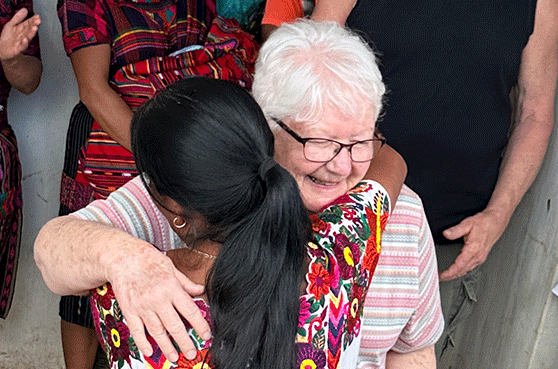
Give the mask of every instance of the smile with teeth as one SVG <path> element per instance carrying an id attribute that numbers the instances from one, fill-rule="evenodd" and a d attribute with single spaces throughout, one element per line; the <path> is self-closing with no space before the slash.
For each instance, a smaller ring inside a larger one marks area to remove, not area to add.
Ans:
<path id="1" fill-rule="evenodd" d="M 338 184 L 340 182 L 333 182 L 323 181 L 311 176 L 308 176 L 313 183 L 324 186 L 334 186 Z"/>

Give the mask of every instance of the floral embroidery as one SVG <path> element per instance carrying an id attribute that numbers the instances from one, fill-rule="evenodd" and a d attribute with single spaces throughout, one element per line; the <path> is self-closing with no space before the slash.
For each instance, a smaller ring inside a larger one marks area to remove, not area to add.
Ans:
<path id="1" fill-rule="evenodd" d="M 309 284 L 308 289 L 314 296 L 318 300 L 322 298 L 322 295 L 327 294 L 329 290 L 329 282 L 330 276 L 329 274 L 322 264 L 312 264 L 310 273 L 308 275 Z"/>
<path id="2" fill-rule="evenodd" d="M 359 262 L 360 258 L 360 252 L 358 244 L 353 243 L 343 234 L 337 234 L 334 247 L 336 257 L 339 263 L 340 270 L 341 272 L 341 276 L 345 279 L 351 278 L 355 276 L 355 264 Z"/>
<path id="3" fill-rule="evenodd" d="M 128 328 L 124 323 L 120 322 L 117 323 L 113 316 L 109 314 L 105 318 L 105 333 L 108 338 L 108 343 L 113 362 L 118 362 L 119 368 L 121 365 L 120 361 L 125 360 L 130 364 L 130 350 L 128 344 L 128 339 L 130 338 L 130 334 Z"/>
<path id="4" fill-rule="evenodd" d="M 181 353 L 178 360 L 177 364 L 176 369 L 212 369 L 212 366 L 210 364 L 210 357 L 208 348 L 203 350 L 198 351 L 196 356 L 193 360 L 189 360 L 185 358 L 185 356 Z"/>
<path id="5" fill-rule="evenodd" d="M 297 358 L 296 369 L 342 369 L 344 352 L 356 342 L 355 338 L 360 334 L 363 305 L 368 286 L 380 254 L 381 232 L 385 226 L 389 212 L 389 202 L 386 194 L 377 190 L 369 182 L 364 182 L 347 195 L 339 199 L 320 213 L 311 216 L 315 239 L 308 243 L 307 252 L 310 261 L 306 279 L 307 283 L 306 294 L 300 297 L 300 307 L 296 340 Z M 103 341 L 113 369 L 143 367 L 157 369 L 212 369 L 209 351 L 211 340 L 205 341 L 199 337 L 188 322 L 184 321 L 191 339 L 199 351 L 195 359 L 190 361 L 180 352 L 178 363 L 170 363 L 148 333 L 147 337 L 153 348 L 153 356 L 145 357 L 139 352 L 129 332 L 111 287 L 107 285 L 93 291 L 93 314 L 98 334 Z M 201 300 L 195 300 L 206 320 L 211 324 L 210 308 Z M 129 364 L 134 359 L 134 365 Z"/>
<path id="6" fill-rule="evenodd" d="M 103 285 L 103 286 L 96 288 L 93 293 L 93 298 L 104 308 L 102 309 L 108 310 L 110 309 L 112 305 L 112 301 L 115 297 L 115 296 L 112 290 L 107 287 L 107 285 Z"/>
<path id="7" fill-rule="evenodd" d="M 326 359 L 325 354 L 323 350 L 317 350 L 313 348 L 311 344 L 304 343 L 300 343 L 296 345 L 297 347 L 297 358 L 296 369 L 324 369 L 326 364 Z"/>

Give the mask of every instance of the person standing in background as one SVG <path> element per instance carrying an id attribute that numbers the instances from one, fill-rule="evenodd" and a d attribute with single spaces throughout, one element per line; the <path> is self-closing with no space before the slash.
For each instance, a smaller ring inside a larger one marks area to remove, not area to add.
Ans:
<path id="1" fill-rule="evenodd" d="M 319 0 L 311 18 L 318 20 L 334 20 L 366 35 L 370 44 L 380 53 L 380 68 L 389 92 L 380 129 L 390 144 L 401 154 L 408 164 L 407 184 L 422 197 L 435 240 L 440 274 L 440 290 L 446 326 L 442 338 L 437 345 L 438 358 L 450 346 L 458 346 L 452 336 L 459 323 L 465 321 L 472 311 L 477 298 L 475 291 L 480 274 L 479 266 L 485 261 L 492 247 L 503 233 L 516 207 L 538 173 L 552 131 L 557 70 L 558 28 L 558 0 L 502 1 L 488 4 L 471 1 L 441 3 L 437 1 L 420 2 L 372 0 Z M 268 24 L 266 34 L 281 23 L 302 16 L 300 0 L 283 1 L 269 0 L 263 22 Z"/>
<path id="2" fill-rule="evenodd" d="M 0 168 L 0 317 L 5 319 L 9 311 L 14 290 L 20 241 L 22 221 L 22 202 L 21 169 L 15 135 L 7 120 L 7 100 L 12 87 L 25 94 L 30 94 L 39 86 L 42 70 L 42 64 L 40 60 L 39 43 L 37 33 L 41 18 L 37 15 L 33 15 L 32 0 L 17 1 L 0 0 L 0 7 Z"/>

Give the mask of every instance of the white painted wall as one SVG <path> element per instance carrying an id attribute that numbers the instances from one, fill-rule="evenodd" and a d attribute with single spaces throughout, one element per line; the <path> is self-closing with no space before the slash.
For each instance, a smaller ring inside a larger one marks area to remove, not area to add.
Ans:
<path id="1" fill-rule="evenodd" d="M 66 132 L 71 110 L 78 100 L 77 88 L 69 60 L 65 54 L 61 40 L 61 31 L 56 12 L 56 1 L 34 0 L 35 10 L 43 19 L 39 30 L 42 58 L 44 68 L 42 82 L 33 95 L 26 96 L 16 91 L 12 92 L 8 105 L 9 121 L 17 135 L 23 170 L 24 225 L 14 299 L 7 320 L 0 320 L 0 369 L 52 368 L 63 368 L 58 313 L 58 298 L 47 289 L 33 260 L 33 242 L 42 225 L 57 214 L 60 176 L 62 166 Z"/>
<path id="2" fill-rule="evenodd" d="M 42 225 L 57 214 L 60 174 L 62 166 L 66 131 L 71 110 L 78 100 L 74 76 L 62 46 L 60 26 L 57 18 L 55 1 L 35 0 L 36 12 L 42 16 L 40 38 L 44 70 L 42 84 L 32 96 L 26 96 L 13 91 L 9 103 L 9 119 L 18 137 L 24 177 L 24 225 L 15 296 L 11 310 L 6 320 L 0 320 L 0 369 L 63 368 L 59 335 L 58 297 L 48 291 L 33 261 L 32 250 L 33 241 Z M 551 287 L 558 282 L 558 148 L 556 131 L 541 173 L 519 208 L 502 240 L 493 251 L 487 264 L 487 274 L 479 307 L 469 325 L 455 368 L 523 368 L 544 369 L 558 368 L 558 298 L 550 294 Z"/>

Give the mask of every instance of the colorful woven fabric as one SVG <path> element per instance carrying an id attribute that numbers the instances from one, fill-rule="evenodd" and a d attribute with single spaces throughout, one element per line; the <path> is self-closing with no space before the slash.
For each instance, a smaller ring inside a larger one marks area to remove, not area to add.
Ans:
<path id="1" fill-rule="evenodd" d="M 131 109 L 135 110 L 156 93 L 171 83 L 190 75 L 198 75 L 234 81 L 245 87 L 250 88 L 257 49 L 257 44 L 252 36 L 242 30 L 236 21 L 215 17 L 215 1 L 209 1 L 85 1 L 59 1 L 59 16 L 62 23 L 64 44 L 68 55 L 81 48 L 101 44 L 111 44 L 113 58 L 111 62 L 112 77 L 109 82 Z M 93 122 L 90 136 L 79 158 L 79 172 L 75 180 L 93 188 L 95 198 L 105 198 L 113 191 L 137 175 L 132 154 L 113 140 L 97 123 Z M 175 56 L 168 55 L 194 45 L 198 46 Z"/>
<path id="2" fill-rule="evenodd" d="M 360 339 L 361 321 L 364 299 L 378 260 L 382 230 L 385 226 L 389 212 L 389 202 L 386 192 L 376 182 L 364 181 L 349 194 L 341 198 L 318 215 L 312 217 L 314 240 L 308 247 L 309 266 L 306 276 L 307 285 L 306 292 L 300 299 L 299 325 L 297 335 L 298 367 L 324 368 L 356 368 Z M 115 192 L 106 200 L 96 201 L 72 215 L 84 219 L 106 223 L 153 244 L 162 251 L 181 247 L 183 244 L 153 202 L 140 179 L 136 178 Z M 154 355 L 147 359 L 138 351 L 110 286 L 106 286 L 93 291 L 93 313 L 97 331 L 113 368 L 192 368 L 204 358 L 200 356 L 198 362 L 187 362 L 182 354 L 178 364 L 169 363 L 154 343 Z M 212 342 L 202 340 L 190 329 L 189 334 L 199 350 L 206 350 Z M 211 321 L 208 307 L 200 299 L 198 303 L 207 320 Z M 130 212 L 134 212 L 134 217 L 129 216 Z"/>
<path id="3" fill-rule="evenodd" d="M 204 47 L 184 52 L 176 56 L 155 57 L 123 66 L 114 75 L 109 84 L 116 90 L 131 109 L 135 110 L 159 91 L 175 81 L 194 75 L 233 81 L 247 88 L 251 88 L 252 76 L 257 50 L 257 44 L 252 36 L 243 31 L 235 20 L 226 20 L 218 17 L 214 20 Z M 84 154 L 83 173 L 85 178 L 94 189 L 96 198 L 105 198 L 113 191 L 137 175 L 132 153 L 117 143 L 94 121 Z"/>
<path id="4" fill-rule="evenodd" d="M 111 44 L 112 56 L 111 71 L 128 64 L 158 56 L 164 56 L 190 45 L 203 45 L 210 25 L 215 17 L 215 0 L 91 0 L 58 0 L 58 13 L 62 28 L 64 45 L 68 55 L 81 48 L 102 44 Z"/>
<path id="5" fill-rule="evenodd" d="M 18 156 L 16 139 L 12 129 L 8 127 L 0 131 L 0 317 L 5 318 L 9 310 L 12 300 L 16 274 L 21 232 L 22 209 L 21 168 Z"/>
<path id="6" fill-rule="evenodd" d="M 11 86 L 5 76 L 0 63 L 0 318 L 6 318 L 11 304 L 16 275 L 21 231 L 22 212 L 21 168 L 18 155 L 16 138 L 7 120 L 7 102 Z M 29 17 L 33 15 L 32 0 L 0 0 L 0 31 L 18 10 L 25 7 L 29 12 Z M 40 57 L 38 35 L 31 40 L 27 49 L 23 54 Z"/>

